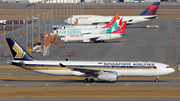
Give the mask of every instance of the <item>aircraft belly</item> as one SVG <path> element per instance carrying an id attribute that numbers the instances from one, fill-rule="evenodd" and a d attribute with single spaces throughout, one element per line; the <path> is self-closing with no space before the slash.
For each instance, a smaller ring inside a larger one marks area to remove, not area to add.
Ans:
<path id="1" fill-rule="evenodd" d="M 117 72 L 123 76 L 155 76 L 154 73 L 155 70 L 142 70 L 144 69 L 140 70 L 132 70 L 126 69 L 128 70 L 122 70 Z"/>
<path id="2" fill-rule="evenodd" d="M 72 76 L 71 70 L 34 70 L 32 71 L 46 74 L 54 75 L 63 76 Z"/>

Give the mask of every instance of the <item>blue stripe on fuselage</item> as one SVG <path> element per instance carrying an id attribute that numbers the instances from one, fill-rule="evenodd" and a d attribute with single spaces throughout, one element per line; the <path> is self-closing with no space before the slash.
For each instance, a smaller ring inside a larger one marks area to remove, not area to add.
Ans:
<path id="1" fill-rule="evenodd" d="M 92 65 L 66 65 L 64 66 L 71 67 L 80 67 L 81 68 L 92 67 L 97 68 L 95 67 L 102 68 L 153 68 L 157 69 L 157 67 L 155 66 L 104 66 L 100 65 L 102 66 Z M 37 64 L 25 64 L 25 66 L 33 66 L 46 67 L 60 67 L 60 65 L 51 65 Z"/>

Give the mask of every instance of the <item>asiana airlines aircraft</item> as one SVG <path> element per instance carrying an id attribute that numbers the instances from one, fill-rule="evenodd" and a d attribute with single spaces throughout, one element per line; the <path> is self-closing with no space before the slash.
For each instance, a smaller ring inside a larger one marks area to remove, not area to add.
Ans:
<path id="1" fill-rule="evenodd" d="M 5 38 L 6 42 L 7 45 L 12 56 L 12 60 L 8 60 L 8 63 L 27 69 L 31 71 L 48 74 L 60 76 L 72 76 L 87 77 L 84 81 L 86 84 L 87 82 L 91 83 L 94 81 L 93 77 L 97 77 L 100 80 L 115 82 L 118 78 L 119 77 L 132 76 L 153 77 L 157 77 L 156 82 L 158 82 L 158 77 L 163 75 L 167 75 L 174 72 L 175 70 L 168 65 L 163 63 L 153 62 L 142 62 L 118 61 L 54 61 L 38 60 L 30 56 L 14 39 L 10 38 Z"/>

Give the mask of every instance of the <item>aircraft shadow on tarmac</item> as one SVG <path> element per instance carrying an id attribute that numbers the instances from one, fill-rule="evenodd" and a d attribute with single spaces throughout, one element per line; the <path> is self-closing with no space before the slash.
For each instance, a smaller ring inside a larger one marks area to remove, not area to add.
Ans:
<path id="1" fill-rule="evenodd" d="M 128 28 L 148 28 L 144 26 L 143 27 L 141 26 L 139 27 L 125 27 Z"/>
<path id="2" fill-rule="evenodd" d="M 22 82 L 58 82 L 71 83 L 75 83 L 84 82 L 84 80 L 17 80 L 5 79 L 1 79 L 1 81 L 14 81 L 19 82 L 17 81 Z M 93 82 L 98 83 L 109 83 L 124 82 L 155 82 L 155 80 L 117 80 L 116 82 L 104 81 L 98 81 L 96 80 Z M 158 82 L 170 82 L 166 80 L 165 80 L 161 80 Z"/>

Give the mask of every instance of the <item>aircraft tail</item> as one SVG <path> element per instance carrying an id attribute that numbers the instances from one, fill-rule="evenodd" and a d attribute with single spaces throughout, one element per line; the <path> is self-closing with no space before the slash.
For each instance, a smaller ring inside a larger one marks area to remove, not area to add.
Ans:
<path id="1" fill-rule="evenodd" d="M 10 52 L 13 59 L 14 60 L 21 60 L 32 61 L 37 60 L 35 59 L 28 54 L 17 42 L 17 41 L 12 38 L 5 38 L 5 40 Z"/>
<path id="2" fill-rule="evenodd" d="M 121 26 L 123 17 L 122 16 L 119 22 L 119 28 Z"/>
<path id="3" fill-rule="evenodd" d="M 111 34 L 124 34 L 126 26 L 126 22 L 128 21 L 124 21 L 122 25 L 119 27 L 117 31 L 110 33 Z"/>
<path id="4" fill-rule="evenodd" d="M 150 6 L 148 7 L 150 8 L 148 8 L 142 13 L 139 15 L 156 15 L 156 13 L 159 7 L 160 3 L 161 2 L 155 2 Z"/>
<path id="5" fill-rule="evenodd" d="M 108 24 L 105 26 L 100 28 L 110 28 L 119 17 L 119 14 L 116 15 L 116 16 L 112 18 Z"/>

